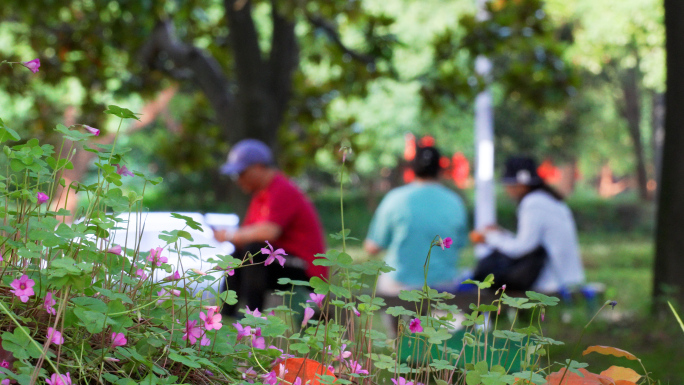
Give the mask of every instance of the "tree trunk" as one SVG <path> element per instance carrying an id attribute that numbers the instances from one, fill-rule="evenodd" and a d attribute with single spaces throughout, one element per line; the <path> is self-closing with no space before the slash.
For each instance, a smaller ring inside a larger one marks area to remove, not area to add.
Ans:
<path id="1" fill-rule="evenodd" d="M 657 214 L 656 247 L 653 288 L 656 305 L 662 305 L 659 299 L 672 298 L 679 303 L 679 309 L 684 308 L 684 238 L 681 234 L 684 227 L 684 162 L 684 107 L 684 70 L 684 38 L 684 3 L 680 0 L 665 0 L 665 13 L 667 64 L 665 132 Z"/>
<path id="2" fill-rule="evenodd" d="M 649 200 L 649 193 L 647 187 L 648 180 L 646 168 L 646 164 L 641 133 L 641 108 L 639 84 L 639 70 L 636 66 L 627 70 L 621 80 L 621 85 L 623 97 L 622 113 L 627 122 L 636 160 L 636 169 L 637 185 L 639 196 L 642 200 Z"/>

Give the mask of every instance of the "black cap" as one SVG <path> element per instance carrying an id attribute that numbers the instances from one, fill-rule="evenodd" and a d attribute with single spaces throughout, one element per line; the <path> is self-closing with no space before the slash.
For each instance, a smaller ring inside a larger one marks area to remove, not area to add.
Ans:
<path id="1" fill-rule="evenodd" d="M 520 184 L 530 186 L 535 186 L 543 183 L 537 172 L 537 164 L 533 158 L 522 156 L 515 156 L 507 159 L 505 166 L 505 171 L 501 181 L 505 184 Z"/>
<path id="2" fill-rule="evenodd" d="M 419 147 L 416 152 L 416 154 L 411 164 L 411 167 L 416 176 L 423 178 L 436 178 L 439 174 L 441 168 L 440 161 L 441 156 L 439 152 L 436 148 L 429 146 L 425 147 Z"/>

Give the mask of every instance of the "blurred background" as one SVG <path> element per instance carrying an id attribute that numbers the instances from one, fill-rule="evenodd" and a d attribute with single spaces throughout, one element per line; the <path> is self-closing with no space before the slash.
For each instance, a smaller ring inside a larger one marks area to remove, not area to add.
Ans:
<path id="1" fill-rule="evenodd" d="M 684 335 L 677 329 L 671 313 L 656 318 L 653 305 L 664 299 L 682 298 L 677 278 L 658 270 L 655 260 L 656 199 L 658 195 L 665 131 L 666 46 L 665 5 L 659 0 L 320 0 L 316 1 L 250 0 L 80 0 L 8 1 L 0 10 L 0 58 L 10 61 L 42 60 L 39 74 L 0 67 L 0 114 L 5 124 L 22 135 L 57 145 L 56 124 L 86 124 L 103 130 L 95 142 L 110 144 L 118 134 L 118 145 L 130 148 L 127 168 L 165 181 L 145 188 L 145 208 L 150 211 L 244 213 L 246 200 L 218 170 L 233 143 L 248 137 L 259 138 L 275 148 L 279 167 L 294 178 L 317 205 L 328 233 L 340 230 L 339 188 L 343 146 L 353 150 L 345 159 L 345 219 L 354 236 L 363 239 L 376 206 L 388 190 L 412 179 L 405 167 L 416 145 L 434 144 L 444 153 L 445 183 L 459 192 L 473 211 L 475 154 L 474 99 L 485 88 L 492 94 L 496 173 L 507 156 L 524 152 L 539 159 L 541 175 L 565 195 L 576 217 L 588 280 L 606 284 L 606 297 L 620 303 L 584 340 L 632 350 L 665 384 L 684 377 L 674 363 L 684 359 Z M 96 177 L 93 154 L 77 147 L 73 169 L 64 175 L 68 182 L 92 183 Z M 141 113 L 140 121 L 118 127 L 118 120 L 102 113 L 112 103 Z M 571 347 L 584 322 L 563 323 L 559 317 L 549 325 Z M 515 228 L 515 205 L 498 192 L 497 217 L 504 227 Z M 124 188 L 142 191 L 144 180 L 124 177 Z M 475 68 L 476 57 L 487 57 L 492 70 L 484 74 Z M 466 249 L 462 264 L 465 268 L 473 266 L 472 247 Z M 360 244 L 352 244 L 351 253 L 362 259 Z"/>

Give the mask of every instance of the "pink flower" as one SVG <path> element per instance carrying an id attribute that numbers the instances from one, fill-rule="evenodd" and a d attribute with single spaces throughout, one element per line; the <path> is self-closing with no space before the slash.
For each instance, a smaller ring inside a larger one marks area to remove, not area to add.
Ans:
<path id="1" fill-rule="evenodd" d="M 124 334 L 122 333 L 112 333 L 111 338 L 111 346 L 114 347 L 122 346 L 126 345 L 127 341 Z"/>
<path id="2" fill-rule="evenodd" d="M 350 361 L 349 364 L 350 373 L 355 374 L 369 374 L 369 372 L 368 371 L 363 369 L 361 365 L 356 361 Z"/>
<path id="3" fill-rule="evenodd" d="M 344 362 L 353 355 L 351 351 L 345 351 L 347 344 L 342 344 L 339 355 L 333 357 L 333 361 L 340 361 Z M 332 350 L 331 353 L 332 355 Z"/>
<path id="4" fill-rule="evenodd" d="M 2 262 L 4 260 L 1 254 L 0 255 L 0 262 Z"/>
<path id="5" fill-rule="evenodd" d="M 231 324 L 236 328 L 237 332 L 236 341 L 240 341 L 243 337 L 247 337 L 251 335 L 251 328 L 252 327 L 248 326 L 243 327 L 240 323 L 233 323 L 235 324 Z"/>
<path id="6" fill-rule="evenodd" d="M 251 367 L 244 371 L 245 372 L 241 375 L 243 379 L 250 383 L 254 383 L 254 380 L 258 377 L 258 373 L 252 368 L 254 367 Z"/>
<path id="7" fill-rule="evenodd" d="M 64 339 L 61 333 L 53 328 L 48 326 L 48 330 L 46 338 L 56 345 L 60 345 L 64 343 Z"/>
<path id="8" fill-rule="evenodd" d="M 246 314 L 251 315 L 258 318 L 266 319 L 266 317 L 261 315 L 262 314 L 257 307 L 254 311 L 251 311 L 248 306 L 246 306 Z"/>
<path id="9" fill-rule="evenodd" d="M 208 274 L 206 273 L 194 268 L 191 268 L 193 269 L 189 269 L 193 272 L 197 274 L 202 276 L 206 276 Z"/>
<path id="10" fill-rule="evenodd" d="M 0 367 L 7 368 L 11 367 L 10 366 L 9 362 L 5 360 L 2 360 L 2 362 L 0 362 Z"/>
<path id="11" fill-rule="evenodd" d="M 69 372 L 68 372 L 64 375 L 63 375 L 55 373 L 51 375 L 51 379 L 46 379 L 46 383 L 49 385 L 72 385 L 72 383 Z"/>
<path id="12" fill-rule="evenodd" d="M 25 303 L 28 301 L 29 297 L 35 295 L 33 288 L 32 288 L 35 284 L 34 280 L 28 278 L 28 276 L 24 274 L 21 278 L 13 280 L 10 285 L 15 289 L 9 291 L 15 294 L 14 295 L 19 297 L 21 301 Z"/>
<path id="13" fill-rule="evenodd" d="M 293 383 L 293 385 L 302 385 L 302 379 L 299 377 L 297 377 Z"/>
<path id="14" fill-rule="evenodd" d="M 38 192 L 36 195 L 37 201 L 39 205 L 44 203 L 48 201 L 49 200 L 49 196 L 42 192 Z"/>
<path id="15" fill-rule="evenodd" d="M 206 337 L 206 333 L 204 332 L 203 331 L 202 336 L 200 341 L 200 345 L 203 346 L 208 346 L 211 344 L 211 340 L 210 340 Z"/>
<path id="16" fill-rule="evenodd" d="M 122 254 L 122 249 L 120 245 L 115 245 L 107 250 L 107 253 L 110 253 L 120 255 Z"/>
<path id="17" fill-rule="evenodd" d="M 47 292 L 45 297 L 43 306 L 49 314 L 56 315 L 56 311 L 53 307 L 56 303 L 56 302 L 53 298 L 53 293 L 51 292 Z"/>
<path id="18" fill-rule="evenodd" d="M 168 276 L 163 279 L 166 281 L 174 281 L 182 279 L 178 271 L 176 271 L 170 276 Z"/>
<path id="19" fill-rule="evenodd" d="M 451 237 L 445 237 L 440 243 L 440 245 L 443 251 L 446 248 L 450 248 L 453 242 Z"/>
<path id="20" fill-rule="evenodd" d="M 304 317 L 302 323 L 302 327 L 304 327 L 313 316 L 315 312 L 313 308 L 308 308 L 307 306 L 304 311 Z"/>
<path id="21" fill-rule="evenodd" d="M 266 349 L 265 341 L 264 337 L 259 337 L 253 336 L 252 339 L 252 346 L 256 349 Z"/>
<path id="22" fill-rule="evenodd" d="M 417 318 L 415 318 L 410 321 L 409 326 L 409 330 L 413 333 L 418 333 L 423 332 L 423 328 L 421 325 L 421 320 Z"/>
<path id="23" fill-rule="evenodd" d="M 131 171 L 127 169 L 128 168 L 124 165 L 115 164 L 116 168 L 117 168 L 116 173 L 122 176 L 134 176 L 134 175 Z"/>
<path id="24" fill-rule="evenodd" d="M 276 374 L 275 371 L 272 371 L 267 374 L 261 376 L 264 380 L 263 383 L 266 384 L 271 385 L 275 385 L 278 383 L 278 379 Z"/>
<path id="25" fill-rule="evenodd" d="M 310 303 L 314 303 L 320 308 L 322 308 L 324 299 L 325 299 L 325 295 L 324 294 L 320 294 L 310 293 L 309 295 L 311 299 L 306 301 L 307 303 L 312 302 Z"/>
<path id="26" fill-rule="evenodd" d="M 287 256 L 282 248 L 280 248 L 274 251 L 273 247 L 267 240 L 266 243 L 269 249 L 263 248 L 261 250 L 262 254 L 269 255 L 264 264 L 266 266 L 270 265 L 276 258 L 280 265 L 284 267 L 285 260 L 284 256 Z"/>
<path id="27" fill-rule="evenodd" d="M 22 62 L 21 64 L 27 68 L 33 73 L 35 74 L 35 73 L 39 72 L 40 62 L 41 61 L 37 58 L 30 61 Z"/>
<path id="28" fill-rule="evenodd" d="M 4 379 L 0 381 L 0 385 L 10 385 L 10 379 Z"/>
<path id="29" fill-rule="evenodd" d="M 135 266 L 139 268 L 136 271 L 136 275 L 140 277 L 143 281 L 144 280 L 148 277 L 145 272 L 144 269 L 140 268 L 138 267 L 140 266 Z"/>
<path id="30" fill-rule="evenodd" d="M 87 131 L 95 136 L 99 136 L 100 132 L 100 130 L 87 125 L 83 125 L 84 127 Z"/>
<path id="31" fill-rule="evenodd" d="M 147 258 L 148 261 L 154 264 L 156 264 L 156 266 L 161 266 L 163 262 L 164 263 L 168 262 L 168 258 L 166 257 L 161 256 L 161 253 L 163 249 L 161 247 L 157 247 L 157 248 L 150 250 L 150 254 Z"/>
<path id="32" fill-rule="evenodd" d="M 221 314 L 216 314 L 217 308 L 215 307 L 211 307 L 206 311 L 208 313 L 200 312 L 199 316 L 202 321 L 204 321 L 204 328 L 207 330 L 220 330 L 222 326 L 221 322 L 221 318 L 222 318 Z"/>
<path id="33" fill-rule="evenodd" d="M 391 379 L 394 384 L 397 385 L 413 385 L 415 384 L 411 381 L 407 381 L 404 377 L 399 377 L 399 380 Z"/>
<path id="34" fill-rule="evenodd" d="M 234 276 L 235 272 L 236 271 L 232 268 L 227 268 L 226 271 L 227 275 L 230 276 Z"/>
<path id="35" fill-rule="evenodd" d="M 189 340 L 191 344 L 196 344 L 197 339 L 201 337 L 201 330 L 199 326 L 197 326 L 198 320 L 191 320 L 186 323 L 186 326 L 183 331 L 185 333 L 182 338 L 184 340 Z"/>
<path id="36" fill-rule="evenodd" d="M 356 307 L 352 307 L 352 310 L 354 314 L 358 317 L 360 317 L 361 313 L 358 311 Z"/>

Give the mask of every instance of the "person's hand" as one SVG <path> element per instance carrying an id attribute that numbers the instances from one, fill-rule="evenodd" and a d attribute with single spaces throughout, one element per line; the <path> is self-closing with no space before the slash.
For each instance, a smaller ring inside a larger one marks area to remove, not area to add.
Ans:
<path id="1" fill-rule="evenodd" d="M 480 244 L 485 242 L 485 237 L 484 233 L 476 231 L 471 231 L 469 234 L 469 238 L 472 243 L 476 244 Z"/>
<path id="2" fill-rule="evenodd" d="M 495 224 L 490 224 L 485 227 L 484 230 L 485 233 L 491 231 L 500 231 L 501 229 L 501 227 L 499 225 Z"/>
<path id="3" fill-rule="evenodd" d="M 230 241 L 231 235 L 227 230 L 213 230 L 214 236 L 215 239 L 219 242 L 225 242 Z"/>

